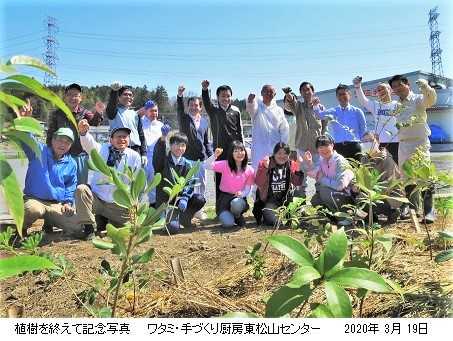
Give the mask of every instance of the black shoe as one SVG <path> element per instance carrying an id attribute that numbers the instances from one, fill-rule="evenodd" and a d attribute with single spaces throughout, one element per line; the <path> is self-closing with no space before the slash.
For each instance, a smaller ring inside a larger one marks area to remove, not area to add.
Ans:
<path id="1" fill-rule="evenodd" d="M 95 236 L 95 229 L 93 225 L 91 224 L 85 224 L 84 226 L 83 235 L 83 239 L 88 241 L 93 239 Z"/>
<path id="2" fill-rule="evenodd" d="M 430 224 L 434 223 L 435 219 L 435 215 L 433 211 L 429 212 L 429 213 L 425 215 L 424 219 L 422 219 L 422 223 Z"/>
<path id="3" fill-rule="evenodd" d="M 395 224 L 397 222 L 398 218 L 400 215 L 400 213 L 398 209 L 391 209 L 389 214 L 387 218 L 387 223 L 390 224 Z"/>
<path id="4" fill-rule="evenodd" d="M 235 218 L 235 222 L 237 226 L 241 227 L 245 226 L 246 222 L 245 223 L 245 218 L 243 216 L 239 216 L 241 217 Z"/>
<path id="5" fill-rule="evenodd" d="M 98 233 L 99 233 L 106 230 L 106 226 L 108 222 L 108 220 L 106 217 L 99 215 L 95 215 L 95 219 Z"/>
<path id="6" fill-rule="evenodd" d="M 44 222 L 44 225 L 42 227 L 42 231 L 46 233 L 51 233 L 55 232 L 53 230 L 53 226 L 48 224 L 47 222 Z"/>

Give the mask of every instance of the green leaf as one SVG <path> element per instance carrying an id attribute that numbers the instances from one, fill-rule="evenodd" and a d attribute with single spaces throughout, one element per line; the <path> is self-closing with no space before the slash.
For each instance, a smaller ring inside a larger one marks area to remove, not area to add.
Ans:
<path id="1" fill-rule="evenodd" d="M 113 198 L 115 203 L 120 206 L 125 208 L 130 209 L 132 206 L 131 200 L 128 193 L 120 188 L 116 188 L 113 193 Z"/>
<path id="2" fill-rule="evenodd" d="M 98 170 L 105 175 L 110 178 L 111 177 L 111 173 L 110 168 L 109 168 L 104 160 L 96 149 L 92 149 L 90 153 L 90 159 L 97 170 Z"/>
<path id="3" fill-rule="evenodd" d="M 286 285 L 287 286 L 291 288 L 299 288 L 307 284 L 316 279 L 320 278 L 321 276 L 317 270 L 311 266 L 301 266 L 294 274 L 291 279 Z"/>
<path id="4" fill-rule="evenodd" d="M 4 103 L 8 106 L 13 109 L 17 116 L 19 114 L 19 110 L 18 106 L 25 106 L 26 102 L 19 98 L 12 95 L 10 95 L 2 91 L 0 91 L 0 101 Z"/>
<path id="5" fill-rule="evenodd" d="M 323 304 L 313 304 L 313 306 L 311 306 L 311 313 L 309 317 L 318 318 L 333 318 L 334 316 L 332 312 L 330 311 L 329 307 Z"/>
<path id="6" fill-rule="evenodd" d="M 161 216 L 167 207 L 167 203 L 164 203 L 159 206 L 157 210 L 151 207 L 148 210 L 148 212 L 146 217 L 142 224 L 144 226 L 153 225 L 161 219 Z"/>
<path id="7" fill-rule="evenodd" d="M 136 201 L 139 197 L 140 193 L 144 190 L 146 183 L 146 176 L 145 172 L 143 168 L 140 168 L 140 169 L 137 174 L 131 185 L 131 191 L 132 199 Z"/>
<path id="8" fill-rule="evenodd" d="M 444 240 L 448 241 L 452 241 L 453 239 L 453 232 L 451 231 L 440 231 L 438 234 L 440 235 L 438 236 Z"/>
<path id="9" fill-rule="evenodd" d="M 24 219 L 24 203 L 23 198 L 22 191 L 14 171 L 12 169 L 8 162 L 2 158 L 0 158 L 0 186 L 2 187 L 5 200 L 7 204 L 8 209 L 16 224 L 18 233 L 22 238 L 22 231 Z"/>
<path id="10" fill-rule="evenodd" d="M 452 259 L 453 257 L 453 249 L 449 249 L 441 252 L 435 257 L 435 261 L 438 263 L 446 262 L 447 261 Z"/>
<path id="11" fill-rule="evenodd" d="M 12 80 L 16 81 L 26 86 L 31 90 L 37 95 L 47 100 L 60 109 L 65 113 L 67 118 L 73 125 L 73 126 L 77 128 L 77 124 L 75 120 L 74 116 L 71 111 L 66 105 L 62 99 L 50 90 L 46 88 L 40 83 L 34 79 L 30 77 L 23 75 L 13 75 L 6 78 Z"/>
<path id="12" fill-rule="evenodd" d="M 393 241 L 394 235 L 390 234 L 383 234 L 376 237 L 376 242 L 380 243 L 383 246 L 387 253 L 391 250 L 393 243 Z"/>
<path id="13" fill-rule="evenodd" d="M 153 257 L 154 253 L 154 248 L 151 248 L 147 250 L 147 251 L 140 255 L 134 255 L 132 258 L 132 260 L 134 264 L 137 263 L 143 264 L 149 262 L 149 260 Z"/>
<path id="14" fill-rule="evenodd" d="M 11 57 L 6 63 L 6 65 L 24 65 L 36 68 L 54 76 L 56 76 L 56 73 L 40 60 L 36 58 L 24 55 L 18 55 Z"/>
<path id="15" fill-rule="evenodd" d="M 329 308 L 332 313 L 335 317 L 344 317 L 348 318 L 352 317 L 352 306 L 349 297 L 347 293 L 343 288 L 332 282 L 325 282 L 324 284 L 325 288 L 326 296 Z"/>
<path id="16" fill-rule="evenodd" d="M 328 281 L 334 282 L 339 285 L 345 288 L 363 288 L 372 291 L 377 292 L 388 293 L 393 292 L 393 290 L 380 275 L 375 272 L 371 271 L 367 269 L 350 267 L 351 268 L 345 268 L 337 272 L 330 277 Z"/>
<path id="17" fill-rule="evenodd" d="M 43 129 L 39 121 L 32 117 L 18 117 L 13 120 L 13 124 L 12 129 L 25 132 L 30 133 L 34 135 L 41 136 L 43 135 Z"/>
<path id="18" fill-rule="evenodd" d="M 7 64 L 0 63 L 0 71 L 1 73 L 12 74 L 16 73 L 16 69 L 10 65 L 5 65 Z"/>
<path id="19" fill-rule="evenodd" d="M 225 314 L 221 317 L 226 318 L 259 318 L 259 316 L 257 314 L 248 312 L 230 312 Z"/>
<path id="20" fill-rule="evenodd" d="M 323 270 L 322 274 L 326 273 L 341 261 L 342 261 L 346 254 L 347 250 L 347 238 L 345 233 L 343 229 L 341 229 L 331 235 L 326 244 L 326 246 L 323 252 L 324 256 L 322 270 Z"/>
<path id="21" fill-rule="evenodd" d="M 129 192 L 128 186 L 126 185 L 122 179 L 120 179 L 118 173 L 116 169 L 112 168 L 110 168 L 110 173 L 112 177 L 113 182 L 117 188 L 118 189 L 120 189 L 125 192 L 129 196 L 128 192 Z"/>
<path id="22" fill-rule="evenodd" d="M 114 244 L 106 241 L 104 241 L 100 239 L 93 239 L 92 241 L 93 245 L 97 248 L 106 250 L 108 249 L 112 249 L 114 248 Z"/>
<path id="23" fill-rule="evenodd" d="M 286 286 L 283 286 L 276 291 L 269 299 L 266 304 L 265 317 L 280 317 L 289 313 L 301 304 L 308 299 L 311 294 L 311 290 L 308 285 L 300 288 L 290 288 Z"/>
<path id="24" fill-rule="evenodd" d="M 161 181 L 162 177 L 160 173 L 155 173 L 152 182 L 148 184 L 144 192 L 146 194 L 150 192 L 150 191 L 158 186 Z"/>
<path id="25" fill-rule="evenodd" d="M 16 276 L 24 272 L 26 272 L 38 270 L 53 269 L 57 268 L 57 266 L 47 258 L 31 255 L 19 255 L 6 258 L 0 259 L 0 279 L 3 279 Z"/>
<path id="26" fill-rule="evenodd" d="M 302 266 L 304 265 L 313 266 L 313 257 L 308 249 L 302 243 L 295 239 L 289 236 L 285 235 L 275 235 L 267 238 L 270 244 L 274 247 L 297 264 Z"/>
<path id="27" fill-rule="evenodd" d="M 33 138 L 28 133 L 21 131 L 17 131 L 11 130 L 4 133 L 5 137 L 9 138 L 15 142 L 19 147 L 22 143 L 26 145 L 31 149 L 38 159 L 40 158 L 41 154 L 41 150 L 37 141 Z"/>
<path id="28" fill-rule="evenodd" d="M 106 227 L 107 232 L 107 236 L 110 237 L 116 246 L 118 246 L 119 250 L 122 254 L 126 254 L 126 239 L 129 238 L 130 232 L 130 228 L 126 227 L 121 228 L 117 228 L 111 224 L 109 222 Z"/>
<path id="29" fill-rule="evenodd" d="M 110 307 L 103 307 L 96 311 L 96 317 L 101 318 L 110 318 L 112 315 L 112 311 Z"/>

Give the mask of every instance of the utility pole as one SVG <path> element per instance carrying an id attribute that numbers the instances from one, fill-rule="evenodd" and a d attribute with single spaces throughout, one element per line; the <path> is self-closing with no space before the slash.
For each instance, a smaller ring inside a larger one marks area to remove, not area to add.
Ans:
<path id="1" fill-rule="evenodd" d="M 48 16 L 45 24 L 47 31 L 47 35 L 44 39 L 45 48 L 45 52 L 43 55 L 45 63 L 51 70 L 56 71 L 56 62 L 58 58 L 56 54 L 56 49 L 58 45 L 58 42 L 56 38 L 56 34 L 58 31 L 57 21 L 55 17 Z M 45 73 L 44 79 L 44 83 L 46 86 L 56 84 L 56 77 L 51 74 Z"/>
<path id="2" fill-rule="evenodd" d="M 437 83 L 438 79 L 444 77 L 443 70 L 441 54 L 442 54 L 442 50 L 440 47 L 440 43 L 439 36 L 441 32 L 439 32 L 437 19 L 439 15 L 438 8 L 437 6 L 429 11 L 429 21 L 428 21 L 430 29 L 430 41 L 431 53 L 432 73 L 434 77 L 433 81 Z"/>

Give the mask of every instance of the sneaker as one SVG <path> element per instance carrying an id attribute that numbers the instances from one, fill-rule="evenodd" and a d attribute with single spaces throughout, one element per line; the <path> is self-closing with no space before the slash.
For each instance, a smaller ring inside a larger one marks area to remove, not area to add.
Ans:
<path id="1" fill-rule="evenodd" d="M 344 226 L 344 227 L 352 225 L 352 221 L 347 219 L 343 219 L 343 220 L 338 221 L 338 226 Z"/>
<path id="2" fill-rule="evenodd" d="M 435 219 L 435 215 L 433 211 L 432 211 L 427 214 L 426 214 L 424 219 L 422 219 L 422 223 L 430 224 L 434 223 Z"/>
<path id="3" fill-rule="evenodd" d="M 204 221 L 202 220 L 207 220 L 208 218 L 207 214 L 203 211 L 205 210 L 201 210 L 197 212 L 196 212 L 194 216 L 196 218 L 199 220 Z"/>
<path id="4" fill-rule="evenodd" d="M 410 219 L 410 207 L 407 205 L 403 205 L 401 209 L 400 218 L 401 220 L 405 220 Z"/>
<path id="5" fill-rule="evenodd" d="M 174 220 L 167 224 L 167 227 L 168 229 L 171 234 L 175 234 L 181 231 L 181 226 L 178 221 Z"/>

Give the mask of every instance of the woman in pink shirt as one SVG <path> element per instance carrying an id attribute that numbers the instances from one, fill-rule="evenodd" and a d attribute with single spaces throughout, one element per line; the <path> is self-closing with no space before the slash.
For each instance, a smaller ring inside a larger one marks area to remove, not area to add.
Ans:
<path id="1" fill-rule="evenodd" d="M 223 228 L 230 228 L 235 225 L 244 226 L 245 221 L 242 215 L 249 207 L 246 199 L 251 187 L 254 183 L 254 171 L 252 167 L 248 165 L 248 158 L 246 150 L 243 144 L 237 140 L 232 143 L 232 150 L 227 160 L 214 161 L 224 152 L 222 148 L 216 148 L 215 153 L 206 160 L 206 167 L 222 175 L 219 187 L 220 191 L 216 201 L 216 211 Z"/>

